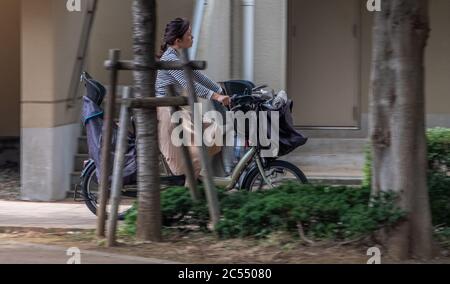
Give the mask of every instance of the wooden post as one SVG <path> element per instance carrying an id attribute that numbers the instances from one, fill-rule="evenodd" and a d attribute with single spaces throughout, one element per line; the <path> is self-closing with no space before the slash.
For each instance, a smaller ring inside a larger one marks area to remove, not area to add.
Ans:
<path id="1" fill-rule="evenodd" d="M 191 197 L 194 202 L 200 201 L 200 194 L 197 187 L 197 183 L 195 177 L 194 169 L 189 151 L 185 144 L 181 144 L 181 150 L 184 164 L 186 180 L 189 188 Z M 175 91 L 173 85 L 170 85 L 167 89 L 167 96 L 173 99 Z M 176 106 L 171 107 L 171 115 L 176 111 L 180 110 L 180 107 Z M 181 120 L 181 123 L 177 123 L 177 127 L 178 126 L 183 123 Z"/>
<path id="2" fill-rule="evenodd" d="M 208 203 L 209 210 L 211 221 L 214 227 L 216 226 L 219 220 L 220 216 L 220 211 L 218 199 L 217 192 L 212 179 L 212 172 L 211 168 L 210 161 L 206 148 L 203 141 L 203 137 L 201 137 L 202 145 L 200 148 L 200 153 L 202 164 L 204 168 L 205 172 L 204 182 L 205 186 L 205 190 Z M 184 65 L 184 70 L 188 83 L 188 87 L 189 101 L 194 119 L 194 121 L 200 121 L 202 124 L 202 113 L 194 112 L 194 105 L 198 101 L 195 93 L 194 82 L 193 70 L 189 63 L 188 53 L 186 49 L 183 49 L 182 54 L 182 62 Z M 193 133 L 198 136 L 198 135 L 202 136 L 201 133 Z"/>
<path id="3" fill-rule="evenodd" d="M 110 91 L 106 99 L 105 119 L 104 119 L 101 155 L 101 171 L 100 173 L 101 177 L 99 190 L 100 198 L 100 203 L 97 212 L 97 230 L 96 235 L 101 238 L 105 237 L 105 230 L 106 208 L 110 170 L 109 166 L 110 164 L 110 160 L 112 132 L 112 128 L 114 117 L 114 113 L 116 90 L 118 71 L 116 68 L 112 68 L 110 78 Z M 109 51 L 109 57 L 111 62 L 118 62 L 120 55 L 120 50 L 115 49 Z"/>
<path id="4" fill-rule="evenodd" d="M 133 109 L 144 108 L 154 108 L 162 106 L 177 106 L 188 105 L 188 98 L 181 96 L 175 97 L 150 97 L 142 98 L 124 99 L 120 99 L 115 102 L 122 104 L 126 104 L 129 108 Z"/>
<path id="5" fill-rule="evenodd" d="M 122 105 L 121 107 L 119 123 L 118 142 L 116 146 L 113 173 L 110 202 L 111 208 L 108 218 L 107 246 L 110 247 L 115 245 L 116 237 L 117 220 L 120 201 L 121 191 L 123 184 L 123 172 L 125 153 L 128 145 L 127 142 L 127 137 L 129 117 L 129 109 L 126 105 Z M 123 92 L 122 96 L 125 100 L 130 97 L 131 88 L 126 87 Z"/>

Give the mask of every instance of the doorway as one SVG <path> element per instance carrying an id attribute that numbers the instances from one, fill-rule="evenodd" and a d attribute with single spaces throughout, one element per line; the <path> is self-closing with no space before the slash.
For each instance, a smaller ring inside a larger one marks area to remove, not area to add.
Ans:
<path id="1" fill-rule="evenodd" d="M 293 112 L 295 125 L 299 127 L 317 129 L 323 128 L 350 129 L 358 128 L 360 123 L 360 29 L 361 23 L 360 0 L 288 0 L 288 80 L 287 84 L 288 92 L 295 100 Z"/>

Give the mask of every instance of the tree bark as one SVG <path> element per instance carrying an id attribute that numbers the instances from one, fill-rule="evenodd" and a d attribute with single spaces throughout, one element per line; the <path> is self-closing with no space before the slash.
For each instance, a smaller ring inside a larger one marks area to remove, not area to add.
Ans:
<path id="1" fill-rule="evenodd" d="M 137 229 L 137 239 L 144 241 L 161 241 L 161 231 L 162 221 L 160 201 L 159 156 L 157 120 L 157 113 L 156 108 L 150 108 L 148 109 L 136 109 L 135 114 L 136 118 L 138 174 L 137 178 L 138 186 L 138 206 Z M 156 74 L 155 70 L 148 69 L 154 65 L 156 18 L 156 5 L 155 0 L 134 0 L 132 8 L 133 16 L 133 40 L 134 62 L 135 66 L 143 67 L 133 72 L 135 86 L 134 93 L 136 98 L 155 97 L 155 86 Z"/>
<path id="2" fill-rule="evenodd" d="M 373 34 L 374 38 L 372 70 L 372 94 L 370 103 L 371 121 L 371 133 L 373 156 L 372 187 L 373 195 L 382 191 L 395 191 L 399 194 L 398 204 L 407 214 L 406 220 L 400 224 L 389 233 L 387 245 L 390 254 L 396 258 L 401 259 L 416 257 L 427 259 L 432 256 L 432 231 L 426 175 L 427 171 L 425 125 L 424 53 L 429 33 L 428 8 L 428 0 L 391 0 L 382 2 L 382 11 L 375 13 Z"/>

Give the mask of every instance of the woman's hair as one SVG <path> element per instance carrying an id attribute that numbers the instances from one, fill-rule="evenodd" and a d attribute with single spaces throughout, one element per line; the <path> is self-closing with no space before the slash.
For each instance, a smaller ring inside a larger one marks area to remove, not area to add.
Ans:
<path id="1" fill-rule="evenodd" d="M 169 45 L 173 45 L 175 43 L 176 39 L 181 39 L 188 30 L 190 26 L 190 21 L 184 18 L 177 18 L 167 23 L 166 27 L 163 40 L 163 44 L 161 46 L 160 54 L 159 56 L 160 58 L 167 49 Z"/>

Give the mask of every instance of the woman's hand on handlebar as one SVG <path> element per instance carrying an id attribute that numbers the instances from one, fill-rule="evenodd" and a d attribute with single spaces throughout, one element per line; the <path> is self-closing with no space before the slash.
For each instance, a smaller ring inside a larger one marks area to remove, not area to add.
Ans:
<path id="1" fill-rule="evenodd" d="M 220 103 L 225 106 L 229 106 L 230 104 L 230 97 L 216 93 L 214 93 L 211 98 L 214 100 L 218 101 Z"/>

